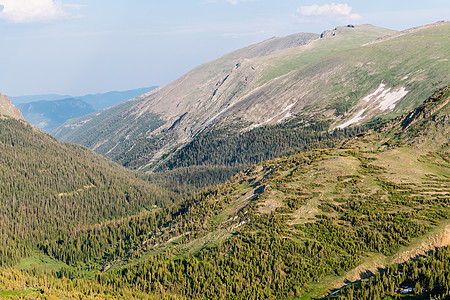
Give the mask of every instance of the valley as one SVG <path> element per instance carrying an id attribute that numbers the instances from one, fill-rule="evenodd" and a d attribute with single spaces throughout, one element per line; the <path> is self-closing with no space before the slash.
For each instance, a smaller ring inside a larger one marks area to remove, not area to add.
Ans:
<path id="1" fill-rule="evenodd" d="M 236 51 L 198 67 L 169 84 L 85 116 L 70 120 L 51 132 L 54 137 L 27 123 L 20 112 L 6 96 L 0 95 L 0 299 L 429 299 L 445 299 L 450 296 L 450 201 L 450 105 L 449 22 L 439 22 L 399 32 L 369 25 L 340 26 L 321 35 L 302 33 L 271 39 Z"/>

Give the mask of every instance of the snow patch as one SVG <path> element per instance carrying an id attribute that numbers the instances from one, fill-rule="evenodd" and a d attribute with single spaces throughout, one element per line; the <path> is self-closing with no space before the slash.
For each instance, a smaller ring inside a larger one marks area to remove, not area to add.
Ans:
<path id="1" fill-rule="evenodd" d="M 383 92 L 386 85 L 382 82 L 381 83 L 379 87 L 378 87 L 376 91 L 370 94 L 363 98 L 364 101 L 369 102 L 370 102 L 370 100 L 379 94 Z"/>
<path id="2" fill-rule="evenodd" d="M 206 122 L 205 126 L 209 125 L 211 123 L 217 119 L 219 117 L 225 113 L 228 109 L 227 107 L 226 109 L 224 109 L 214 116 L 209 120 Z"/>
<path id="3" fill-rule="evenodd" d="M 279 120 L 278 119 L 278 123 L 280 123 L 284 121 L 286 119 L 291 117 L 292 116 L 293 116 L 289 110 L 284 117 Z"/>
<path id="4" fill-rule="evenodd" d="M 367 111 L 373 113 L 374 110 L 382 111 L 391 110 L 395 109 L 397 102 L 404 98 L 408 93 L 405 87 L 393 88 L 387 87 L 385 83 L 381 82 L 378 88 L 373 92 L 361 99 L 363 104 L 365 102 L 368 104 L 359 105 L 365 107 L 359 111 L 356 115 L 346 122 L 336 127 L 341 129 L 358 122 L 365 118 L 361 116 Z M 366 116 L 370 116 L 369 114 Z"/>
<path id="5" fill-rule="evenodd" d="M 191 136 L 191 134 L 187 135 L 183 140 L 183 142 L 186 142 Z"/>
<path id="6" fill-rule="evenodd" d="M 218 118 L 222 116 L 224 114 L 231 108 L 236 104 L 234 103 L 230 105 L 229 106 L 218 113 L 206 122 L 204 126 L 206 127 L 207 126 L 213 122 Z"/>
<path id="7" fill-rule="evenodd" d="M 391 110 L 395 108 L 396 103 L 404 97 L 408 92 L 404 86 L 399 89 L 386 88 L 386 84 L 382 81 L 377 89 L 377 90 L 361 99 L 367 102 L 376 102 L 380 104 L 376 108 L 384 111 L 389 109 Z M 407 79 L 407 76 L 402 79 L 403 80 Z"/>
<path id="8" fill-rule="evenodd" d="M 362 119 L 363 119 L 362 115 L 366 110 L 367 109 L 362 109 L 351 119 L 344 123 L 336 127 L 342 129 L 350 125 L 358 122 Z"/>
<path id="9" fill-rule="evenodd" d="M 383 111 L 387 110 L 388 109 L 393 110 L 395 107 L 397 102 L 407 95 L 409 93 L 408 92 L 403 86 L 400 90 L 394 91 L 387 93 L 383 96 L 382 101 L 377 108 L 378 108 Z"/>

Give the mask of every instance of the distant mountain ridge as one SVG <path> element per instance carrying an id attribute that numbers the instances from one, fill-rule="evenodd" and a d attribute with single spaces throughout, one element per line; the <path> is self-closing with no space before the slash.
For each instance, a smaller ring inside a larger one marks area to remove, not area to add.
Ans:
<path id="1" fill-rule="evenodd" d="M 17 106 L 22 113 L 25 119 L 28 122 L 45 131 L 53 130 L 69 119 L 75 118 L 92 113 L 96 111 L 91 105 L 79 99 L 73 98 L 50 101 L 44 100 L 28 103 L 18 104 Z"/>
<path id="2" fill-rule="evenodd" d="M 44 100 L 49 101 L 61 100 L 63 99 L 74 98 L 70 95 L 50 94 L 41 94 L 43 95 L 38 95 L 18 96 L 10 96 L 10 98 L 14 105 L 19 105 L 19 104 L 31 102 Z"/>
<path id="3" fill-rule="evenodd" d="M 56 94 L 29 95 L 21 96 L 11 96 L 9 97 L 12 103 L 16 105 L 33 102 L 42 101 L 54 101 L 72 98 L 75 99 L 79 99 L 93 106 L 96 110 L 100 110 L 104 108 L 108 107 L 143 94 L 147 93 L 147 92 L 157 88 L 157 86 L 151 86 L 142 88 L 120 91 L 113 91 L 102 93 L 88 94 L 81 96 L 64 95 Z"/>
<path id="4" fill-rule="evenodd" d="M 37 95 L 14 97 L 12 99 L 23 114 L 25 119 L 33 125 L 47 132 L 52 130 L 60 126 L 69 119 L 80 117 L 94 112 L 146 93 L 156 88 L 156 86 L 123 91 L 113 91 L 105 93 L 91 94 L 83 96 L 75 97 L 64 95 L 48 94 L 50 95 Z"/>
<path id="5" fill-rule="evenodd" d="M 329 130 L 380 121 L 411 110 L 438 85 L 450 81 L 450 69 L 448 56 L 450 23 L 444 22 L 392 37 L 394 31 L 369 25 L 337 27 L 331 35 L 323 36 L 306 34 L 302 43 L 281 43 L 284 47 L 279 47 L 279 41 L 290 37 L 273 39 L 235 51 L 214 61 L 200 66 L 168 85 L 151 92 L 145 96 L 121 104 L 93 115 L 71 120 L 53 132 L 58 139 L 82 144 L 111 159 L 125 165 L 144 170 L 153 170 L 162 164 L 188 144 L 203 139 L 206 131 L 213 136 L 215 128 L 229 128 L 228 134 L 238 134 L 261 127 L 280 124 L 289 120 L 303 120 L 304 126 L 308 126 L 308 120 L 329 122 Z M 392 38 L 372 43 L 387 36 Z"/>

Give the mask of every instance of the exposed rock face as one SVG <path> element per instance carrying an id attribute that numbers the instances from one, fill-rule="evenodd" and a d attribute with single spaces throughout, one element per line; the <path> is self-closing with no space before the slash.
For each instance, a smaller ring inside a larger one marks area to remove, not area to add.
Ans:
<path id="1" fill-rule="evenodd" d="M 320 36 L 320 38 L 331 37 L 336 35 L 336 30 L 325 30 L 327 31 L 322 32 Z"/>
<path id="2" fill-rule="evenodd" d="M 5 114 L 12 117 L 17 119 L 24 120 L 24 119 L 21 112 L 16 108 L 6 95 L 4 95 L 0 94 L 0 115 L 3 114 Z"/>

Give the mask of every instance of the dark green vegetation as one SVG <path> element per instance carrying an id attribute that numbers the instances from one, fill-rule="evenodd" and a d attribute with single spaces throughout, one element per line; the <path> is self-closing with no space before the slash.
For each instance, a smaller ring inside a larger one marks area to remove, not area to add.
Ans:
<path id="1" fill-rule="evenodd" d="M 253 166 L 221 185 L 205 190 L 171 206 L 150 207 L 134 215 L 111 221 L 94 217 L 96 209 L 87 214 L 85 220 L 89 225 L 70 230 L 68 235 L 50 234 L 46 242 L 39 236 L 37 247 L 41 253 L 59 260 L 65 266 L 42 271 L 44 262 L 37 263 L 36 269 L 24 267 L 24 271 L 5 270 L 0 280 L 0 287 L 8 282 L 7 293 L 13 293 L 21 280 L 28 280 L 28 287 L 19 291 L 33 293 L 39 288 L 44 288 L 43 295 L 82 295 L 89 297 L 145 298 L 149 295 L 163 295 L 191 299 L 211 298 L 230 299 L 294 298 L 307 299 L 323 295 L 341 282 L 358 280 L 361 273 L 367 273 L 368 260 L 380 269 L 396 260 L 406 261 L 426 250 L 443 245 L 450 215 L 450 160 L 448 143 L 450 135 L 450 85 L 434 94 L 421 106 L 409 114 L 382 124 L 367 132 L 342 141 L 334 149 L 313 149 Z M 427 272 L 441 268 L 448 262 L 447 250 L 439 250 L 430 261 L 416 263 L 419 277 L 415 277 L 414 264 L 407 263 L 401 267 L 405 272 L 399 285 L 414 280 L 424 287 L 434 281 L 433 293 L 444 297 L 448 280 L 439 274 L 428 276 Z M 366 284 L 384 295 L 376 276 Z M 385 277 L 398 271 L 389 267 Z M 358 293 L 356 284 L 354 293 L 364 295 L 366 288 Z M 116 216 L 111 211 L 107 216 L 111 219 Z M 61 147 L 76 147 L 57 143 Z"/>
<path id="2" fill-rule="evenodd" d="M 367 280 L 362 281 L 344 288 L 334 295 L 325 299 L 365 299 L 369 300 L 376 299 L 448 299 L 450 296 L 450 247 L 444 247 L 433 251 L 426 255 L 402 264 L 389 265 L 386 269 Z"/>
<path id="3" fill-rule="evenodd" d="M 207 165 L 214 166 L 248 166 L 285 155 L 313 148 L 331 148 L 336 140 L 353 136 L 369 128 L 368 126 L 354 127 L 328 132 L 330 121 L 316 122 L 308 124 L 300 118 L 281 124 L 261 127 L 241 133 L 230 127 L 208 129 L 163 162 L 157 166 L 156 170 L 171 170 L 183 167 Z"/>
<path id="4" fill-rule="evenodd" d="M 73 144 L 63 144 L 22 121 L 6 117 L 0 117 L 0 190 L 1 200 L 0 205 L 1 225 L 0 266 L 13 265 L 22 258 L 48 243 L 68 239 L 86 226 L 132 215 L 144 210 L 153 210 L 155 205 L 162 206 L 171 203 L 175 194 L 168 192 L 162 188 L 139 179 L 137 176 L 93 153 L 84 147 Z"/>

